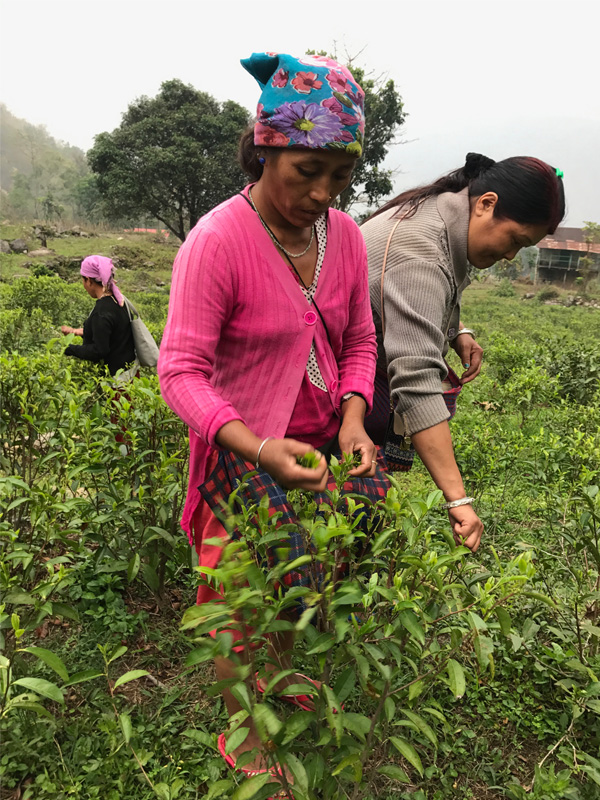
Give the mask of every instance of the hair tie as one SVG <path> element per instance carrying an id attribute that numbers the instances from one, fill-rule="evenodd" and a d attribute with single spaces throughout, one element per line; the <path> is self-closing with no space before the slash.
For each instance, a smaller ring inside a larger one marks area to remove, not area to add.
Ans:
<path id="1" fill-rule="evenodd" d="M 562 179 L 564 176 L 564 172 L 561 170 L 557 168 L 555 170 L 556 176 L 560 179 Z"/>
<path id="2" fill-rule="evenodd" d="M 467 153 L 465 160 L 465 164 L 463 171 L 468 180 L 474 179 L 497 163 L 492 159 L 479 153 Z"/>

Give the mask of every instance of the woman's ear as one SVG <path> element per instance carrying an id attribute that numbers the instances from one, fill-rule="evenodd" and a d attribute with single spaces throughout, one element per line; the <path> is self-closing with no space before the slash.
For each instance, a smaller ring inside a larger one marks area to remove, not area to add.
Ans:
<path id="1" fill-rule="evenodd" d="M 498 201 L 498 195 L 494 192 L 487 192 L 476 198 L 472 213 L 476 216 L 483 217 L 494 213 L 494 210 Z"/>

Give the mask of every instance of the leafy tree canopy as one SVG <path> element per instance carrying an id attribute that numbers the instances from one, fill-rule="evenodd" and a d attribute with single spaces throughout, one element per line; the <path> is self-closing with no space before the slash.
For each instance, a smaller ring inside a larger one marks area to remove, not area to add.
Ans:
<path id="1" fill-rule="evenodd" d="M 362 157 L 358 162 L 351 183 L 338 199 L 338 208 L 347 212 L 355 202 L 366 202 L 370 206 L 377 206 L 380 200 L 390 194 L 393 188 L 392 178 L 393 170 L 380 168 L 390 147 L 397 143 L 397 135 L 406 117 L 402 99 L 392 79 L 385 81 L 379 79 L 367 78 L 364 69 L 354 65 L 353 58 L 349 58 L 346 65 L 365 93 L 365 112 L 366 122 L 365 141 Z M 307 54 L 328 56 L 327 51 L 308 50 Z M 341 61 L 335 53 L 332 58 Z"/>
<path id="2" fill-rule="evenodd" d="M 595 222 L 589 221 L 584 221 L 583 236 L 585 242 L 590 246 L 593 244 L 600 243 L 600 224 Z"/>
<path id="3" fill-rule="evenodd" d="M 102 133 L 96 136 L 94 146 L 88 153 L 88 163 L 98 178 L 98 188 L 103 197 L 107 211 L 116 218 L 130 218 L 148 214 L 164 223 L 181 241 L 202 215 L 240 189 L 246 181 L 235 157 L 241 132 L 251 122 L 247 110 L 233 101 L 219 103 L 211 96 L 177 80 L 164 82 L 156 98 L 142 97 L 133 102 L 125 113 L 121 125 L 111 133 Z"/>

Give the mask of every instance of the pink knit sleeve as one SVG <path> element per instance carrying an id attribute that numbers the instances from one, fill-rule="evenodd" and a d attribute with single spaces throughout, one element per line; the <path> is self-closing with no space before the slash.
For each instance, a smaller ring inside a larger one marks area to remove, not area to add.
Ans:
<path id="1" fill-rule="evenodd" d="M 235 277 L 232 273 L 230 261 L 226 256 L 216 233 L 201 227 L 192 231 L 176 257 L 171 288 L 168 318 L 160 349 L 158 372 L 162 394 L 169 407 L 211 447 L 215 446 L 215 437 L 219 429 L 229 421 L 243 419 L 235 408 L 216 391 L 213 384 L 214 360 L 222 328 L 232 311 L 235 288 Z"/>
<path id="2" fill-rule="evenodd" d="M 372 405 L 377 350 L 376 337 L 370 302 L 366 248 L 362 235 L 357 227 L 352 221 L 348 221 L 355 231 L 346 231 L 346 242 L 352 242 L 349 255 L 349 262 L 354 265 L 349 302 L 350 308 L 349 323 L 344 333 L 342 351 L 338 361 L 340 380 L 339 398 L 349 392 L 357 392 L 365 398 L 370 412 Z"/>

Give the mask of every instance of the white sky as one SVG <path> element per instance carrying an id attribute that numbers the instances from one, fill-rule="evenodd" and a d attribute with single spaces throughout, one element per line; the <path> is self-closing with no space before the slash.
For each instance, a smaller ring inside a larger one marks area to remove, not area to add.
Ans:
<path id="1" fill-rule="evenodd" d="M 377 76 L 393 77 L 410 115 L 400 137 L 407 143 L 392 149 L 387 165 L 398 170 L 396 191 L 421 183 L 462 164 L 466 151 L 478 151 L 497 159 L 513 155 L 535 155 L 564 170 L 569 212 L 567 224 L 580 226 L 584 220 L 600 221 L 600 77 L 597 34 L 600 4 L 594 0 L 436 0 L 370 0 L 359 2 L 282 2 L 255 0 L 1 0 L 0 98 L 14 115 L 46 126 L 51 135 L 87 150 L 98 132 L 115 129 L 130 102 L 141 95 L 155 96 L 164 80 L 178 78 L 222 100 L 232 99 L 254 111 L 258 97 L 258 84 L 239 66 L 239 58 L 264 50 L 301 54 L 308 48 L 332 50 L 337 46 L 338 57 L 363 51 L 356 61 Z"/>

